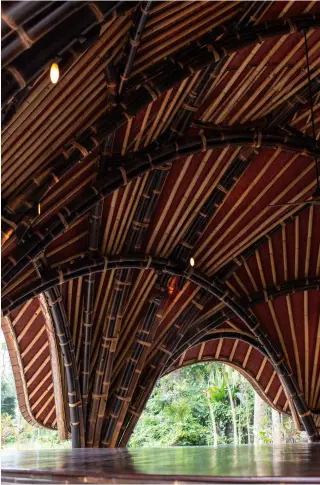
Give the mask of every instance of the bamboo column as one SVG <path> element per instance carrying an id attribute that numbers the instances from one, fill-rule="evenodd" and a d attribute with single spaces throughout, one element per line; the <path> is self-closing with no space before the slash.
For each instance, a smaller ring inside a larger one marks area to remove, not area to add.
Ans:
<path id="1" fill-rule="evenodd" d="M 64 310 L 60 293 L 56 286 L 43 293 L 47 300 L 50 311 L 63 358 L 66 375 L 70 420 L 72 447 L 77 448 L 84 447 L 84 426 L 82 410 L 82 405 L 79 382 L 79 378 L 76 363 L 74 347 L 69 324 Z M 40 277 L 46 264 L 45 258 L 41 258 L 36 264 L 37 271 Z"/>
<path id="2" fill-rule="evenodd" d="M 292 396 L 293 401 L 310 439 L 314 441 L 318 440 L 319 436 L 310 412 L 307 407 L 296 382 L 293 376 L 289 370 L 282 354 L 279 350 L 274 348 L 269 338 L 259 322 L 253 313 L 244 309 L 238 299 L 221 285 L 218 281 L 207 278 L 206 276 L 197 271 L 194 271 L 187 276 L 190 280 L 204 289 L 225 303 L 228 308 L 233 311 L 252 332 L 266 351 L 274 366 L 280 375 L 288 393 Z M 4 301 L 4 315 L 17 306 L 36 294 L 41 291 L 45 291 L 56 284 L 61 284 L 64 280 L 64 274 L 71 276 L 69 268 L 62 270 L 51 271 L 51 277 L 47 277 L 50 283 L 46 283 L 39 286 L 39 282 L 29 284 L 29 294 L 27 292 L 21 297 L 13 301 L 9 299 Z M 139 267 L 139 260 L 149 267 L 153 266 L 158 270 L 162 267 L 166 274 L 176 274 L 180 275 L 185 274 L 185 268 L 180 268 L 165 260 L 153 260 L 149 258 L 130 257 L 123 267 L 134 265 L 133 267 Z M 82 263 L 82 269 L 79 270 L 79 263 L 74 265 L 78 269 L 73 273 L 73 277 L 77 277 L 81 276 L 81 270 L 85 274 L 92 271 L 94 267 L 101 271 L 106 268 L 106 262 L 111 268 L 119 264 L 114 258 L 113 264 L 101 257 L 98 264 L 96 260 L 91 266 Z M 117 417 L 118 418 L 121 408 L 120 399 L 116 399 L 114 403 L 115 408 L 110 420 L 106 428 L 104 441 L 107 446 L 110 442 Z M 146 325 L 149 330 L 155 311 L 154 304 L 146 316 Z M 124 383 L 130 383 L 134 366 L 130 365 L 124 377 Z M 34 285 L 37 289 L 34 293 L 31 289 Z M 124 397 L 121 392 L 127 389 L 121 389 L 120 398 Z M 46 276 L 45 274 L 42 281 L 46 281 Z M 122 264 L 124 258 L 120 258 Z M 140 356 L 140 348 L 137 355 Z M 125 387 L 127 386 L 122 384 L 120 387 Z"/>
<path id="3" fill-rule="evenodd" d="M 143 324 L 137 334 L 130 359 L 127 361 L 123 375 L 118 385 L 115 393 L 108 404 L 107 411 L 107 419 L 103 433 L 103 438 L 101 442 L 103 446 L 110 446 L 115 429 L 123 404 L 128 398 L 128 390 L 136 368 L 144 347 L 150 345 L 150 334 L 164 294 L 164 289 L 159 288 L 158 293 L 151 298 L 149 307 L 145 316 Z"/>
<path id="4" fill-rule="evenodd" d="M 83 317 L 83 345 L 81 371 L 81 388 L 83 407 L 83 413 L 85 430 L 86 432 L 87 413 L 89 386 L 89 375 L 91 351 L 91 344 L 93 320 L 94 287 L 95 285 L 95 275 L 89 274 L 88 277 L 84 281 L 84 292 Z M 89 258 L 94 258 L 98 249 L 99 231 L 101 223 L 103 204 L 101 200 L 92 210 L 89 228 L 88 248 Z"/>

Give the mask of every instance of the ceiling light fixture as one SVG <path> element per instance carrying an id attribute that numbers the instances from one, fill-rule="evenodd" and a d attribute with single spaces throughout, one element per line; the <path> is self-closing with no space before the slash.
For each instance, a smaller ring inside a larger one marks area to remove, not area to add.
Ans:
<path id="1" fill-rule="evenodd" d="M 55 84 L 58 82 L 60 75 L 59 67 L 57 63 L 53 63 L 51 66 L 50 71 L 50 79 L 53 84 Z"/>

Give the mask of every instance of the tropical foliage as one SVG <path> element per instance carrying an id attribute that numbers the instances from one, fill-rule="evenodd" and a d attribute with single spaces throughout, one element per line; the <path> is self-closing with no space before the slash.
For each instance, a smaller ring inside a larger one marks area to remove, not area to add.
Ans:
<path id="1" fill-rule="evenodd" d="M 129 447 L 164 446 L 196 446 L 261 442 L 266 443 L 273 441 L 272 413 L 270 407 L 260 402 L 261 415 L 259 430 L 254 430 L 255 402 L 258 397 L 246 379 L 234 369 L 219 363 L 200 363 L 177 370 L 159 380 L 153 392 L 129 442 Z M 53 448 L 64 448 L 72 446 L 70 441 L 60 442 L 56 432 L 33 427 L 22 418 L 18 410 L 13 376 L 5 345 L 1 343 L 1 446 L 22 449 Z M 290 418 L 280 417 L 281 440 L 287 442 L 295 442 L 301 439 L 300 434 L 295 429 Z"/>
<path id="2" fill-rule="evenodd" d="M 206 445 L 217 446 L 221 444 L 244 444 L 256 442 L 267 443 L 273 441 L 272 417 L 271 408 L 262 402 L 262 425 L 258 430 L 254 430 L 254 405 L 256 392 L 244 377 L 231 367 L 218 363 L 199 363 L 176 371 L 162 378 L 157 384 L 153 392 L 129 442 L 129 447 L 150 446 L 185 446 Z M 280 416 L 281 441 L 285 442 L 295 442 L 301 440 L 300 433 L 295 430 L 292 420 L 288 417 Z"/>

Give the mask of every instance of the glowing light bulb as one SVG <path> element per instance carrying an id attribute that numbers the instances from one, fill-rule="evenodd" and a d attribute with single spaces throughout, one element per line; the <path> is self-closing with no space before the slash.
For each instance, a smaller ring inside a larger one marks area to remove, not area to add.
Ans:
<path id="1" fill-rule="evenodd" d="M 190 265 L 193 267 L 195 265 L 195 261 L 194 258 L 190 258 Z"/>
<path id="2" fill-rule="evenodd" d="M 51 66 L 50 71 L 50 79 L 53 84 L 56 84 L 58 81 L 60 76 L 59 67 L 57 63 L 53 63 Z"/>

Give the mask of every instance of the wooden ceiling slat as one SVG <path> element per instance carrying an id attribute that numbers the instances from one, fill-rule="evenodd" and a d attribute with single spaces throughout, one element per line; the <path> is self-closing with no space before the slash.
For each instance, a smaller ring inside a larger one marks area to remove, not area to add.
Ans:
<path id="1" fill-rule="evenodd" d="M 185 39 L 178 43 L 177 40 L 183 38 L 185 34 L 182 32 L 172 40 L 170 39 L 162 43 L 161 46 L 161 53 L 157 55 L 153 55 L 160 50 L 160 48 L 155 48 L 149 51 L 144 57 L 138 58 L 136 68 L 132 73 L 132 77 L 142 72 L 157 62 L 169 56 L 183 47 L 187 44 L 197 39 L 202 35 L 216 27 L 228 21 L 236 14 L 234 10 L 229 13 L 223 17 L 218 16 L 220 17 L 214 22 L 211 21 L 217 16 L 214 15 L 211 19 L 210 23 L 205 26 L 202 31 L 195 34 Z M 224 8 L 225 12 L 235 7 L 232 5 L 226 5 Z M 232 2 L 226 2 L 229 4 Z M 142 62 L 145 60 L 147 62 Z"/>
<path id="2" fill-rule="evenodd" d="M 34 410 L 39 404 L 47 395 L 48 393 L 52 392 L 53 386 L 53 381 L 47 388 L 39 397 L 32 405 L 31 408 Z"/>
<path id="3" fill-rule="evenodd" d="M 243 122 L 253 118 L 251 117 L 273 96 L 275 92 L 280 91 L 287 84 L 289 77 L 297 71 L 303 66 L 305 61 L 304 57 L 298 62 L 285 71 L 283 70 L 290 60 L 297 52 L 303 48 L 303 40 L 302 38 L 282 60 L 279 64 L 276 65 L 268 78 L 261 80 L 261 84 L 257 88 L 256 92 L 251 97 L 241 108 L 237 116 L 242 115 L 254 101 L 253 107 L 243 116 Z M 256 99 L 262 92 L 270 81 L 276 80 L 272 89 L 269 89 L 265 95 L 256 102 Z M 285 77 L 279 77 L 280 72 L 286 73 Z M 307 34 L 309 40 L 313 33 L 313 32 Z"/>
<path id="4" fill-rule="evenodd" d="M 39 339 L 43 334 L 45 331 L 45 326 L 43 326 L 38 332 L 35 336 L 31 341 L 30 343 L 21 354 L 21 357 L 24 358 L 27 354 L 33 347 L 34 345 Z M 26 371 L 28 370 L 26 366 Z"/>
<path id="5" fill-rule="evenodd" d="M 187 156 L 172 164 L 152 214 L 139 251 L 168 258 L 180 254 L 185 263 L 192 256 L 207 276 L 222 275 L 225 293 L 222 300 L 214 296 L 203 302 L 204 291 L 190 281 L 165 298 L 150 331 L 156 334 L 139 361 L 134 358 L 137 371 L 126 394 L 133 402 L 123 405 L 111 440 L 113 444 L 122 443 L 121 430 L 130 429 L 131 409 L 139 416 L 146 396 L 139 394 L 144 384 L 150 393 L 159 363 L 159 376 L 181 365 L 215 359 L 240 369 L 264 397 L 279 410 L 291 413 L 295 421 L 299 419 L 285 385 L 269 361 L 255 346 L 255 337 L 242 321 L 228 313 L 228 300 L 239 301 L 252 320 L 263 327 L 276 350 L 280 343 L 286 362 L 310 406 L 320 406 L 319 389 L 320 320 L 314 314 L 314 296 L 306 291 L 281 295 L 282 289 L 303 276 L 313 281 L 320 272 L 320 247 L 317 243 L 318 207 L 313 205 L 288 222 L 288 217 L 298 211 L 297 207 L 270 208 L 267 204 L 301 200 L 310 196 L 315 187 L 313 159 L 302 154 L 289 156 L 286 149 L 258 147 L 240 177 L 237 171 L 238 160 L 248 158 L 249 148 L 226 148 Z M 192 114 L 196 122 L 188 125 L 187 105 L 204 82 L 201 71 L 190 71 L 190 76 L 174 85 L 167 79 L 167 89 L 139 112 L 133 107 L 127 114 L 128 121 L 115 131 L 113 151 L 118 161 L 120 154 L 146 149 L 156 140 L 175 139 L 171 129 L 181 119 L 186 122 L 185 139 L 199 132 L 201 122 L 233 127 L 251 120 L 259 120 L 277 108 L 274 119 L 283 107 L 287 122 L 303 133 L 311 135 L 310 111 L 305 103 L 296 103 L 295 98 L 306 86 L 304 41 L 296 32 L 246 47 L 224 59 L 211 81 L 207 78 L 198 111 Z M 50 85 L 47 74 L 38 79 L 27 97 L 3 130 L 3 196 L 19 215 L 31 189 L 28 179 L 35 175 L 41 182 L 49 171 L 52 157 L 66 144 L 105 115 L 101 124 L 103 130 L 111 131 L 119 121 L 110 116 L 128 108 L 124 105 L 111 106 L 104 71 L 107 64 L 115 61 L 121 72 L 121 56 L 127 49 L 132 18 L 127 16 L 104 23 L 97 41 L 81 55 L 55 86 Z M 166 287 L 169 278 L 152 270 L 137 269 L 130 272 L 131 285 L 121 311 L 114 308 L 116 281 L 120 274 L 115 270 L 95 274 L 90 367 L 90 386 L 94 383 L 97 364 L 100 360 L 101 335 L 106 332 L 106 315 L 113 316 L 121 324 L 114 362 L 109 357 L 113 369 L 102 389 L 114 396 L 134 347 L 138 330 L 150 310 L 150 298 L 156 295 L 160 284 Z M 222 23 L 226 25 L 241 8 L 239 3 L 164 2 L 153 6 L 132 69 L 131 77 L 162 61 Z M 21 355 L 30 379 L 28 384 L 31 407 L 41 425 L 55 427 L 59 420 L 52 392 L 55 386 L 50 358 L 46 357 L 48 342 L 40 313 L 29 316 L 31 307 L 25 305 L 13 312 L 17 341 L 22 342 Z M 146 187 L 151 187 L 157 172 L 150 171 L 105 198 L 99 240 L 99 255 L 126 254 L 128 238 Z M 32 230 L 41 230 L 67 202 L 81 199 L 97 176 L 95 169 L 100 157 L 96 152 L 55 184 L 41 201 L 41 214 L 32 222 Z M 46 248 L 45 254 L 52 269 L 87 256 L 89 217 L 85 214 Z M 87 285 L 79 278 L 62 286 L 63 303 L 72 329 L 78 367 L 82 356 L 83 302 Z M 304 11 L 317 11 L 316 3 L 296 4 L 270 2 L 259 16 L 263 19 L 282 18 Z M 30 264 L 3 290 L 6 298 L 37 278 Z M 317 28 L 308 32 L 313 77 L 318 75 L 320 42 Z M 208 216 L 206 209 L 218 184 L 226 196 Z M 5 257 L 16 254 L 20 245 L 12 232 L 4 246 Z M 161 360 L 165 350 L 170 353 L 176 340 L 180 341 L 177 362 Z M 114 408 L 99 397 L 100 424 Z M 207 325 L 211 325 L 209 341 L 187 348 L 205 335 Z M 319 96 L 315 95 L 314 102 L 317 133 L 320 116 L 318 112 Z M 255 291 L 259 293 L 257 306 L 249 303 Z M 280 291 L 274 297 L 269 285 L 279 285 Z M 106 161 L 103 177 L 109 175 L 110 159 Z M 156 92 L 157 86 L 151 77 L 148 87 Z M 132 87 L 133 96 L 143 91 L 140 86 Z M 124 167 L 131 162 L 128 157 L 122 159 Z M 235 170 L 234 185 L 228 182 Z M 298 108 L 289 110 L 287 101 Z M 266 302 L 260 299 L 264 289 Z M 180 252 L 181 241 L 187 243 Z M 236 337 L 228 340 L 231 331 Z M 216 320 L 221 326 L 214 330 Z"/>
<path id="6" fill-rule="evenodd" d="M 266 227 L 270 230 L 285 219 L 290 215 L 295 212 L 296 208 L 283 214 L 287 210 L 287 206 L 284 207 L 277 210 L 263 222 L 260 224 L 259 228 L 254 231 L 246 238 L 241 240 L 241 246 L 239 245 L 224 256 L 223 264 L 226 262 L 226 258 L 233 254 L 233 257 L 237 256 L 244 248 L 245 244 L 249 245 L 247 241 L 253 242 L 253 237 L 258 233 L 260 238 L 263 234 L 262 229 Z M 269 207 L 267 207 L 259 213 L 259 215 L 252 219 L 250 223 L 246 226 L 245 230 L 241 230 L 236 237 L 231 239 L 228 243 L 225 244 L 223 249 L 216 253 L 214 257 L 210 259 L 206 266 L 210 272 L 211 271 L 219 266 L 217 263 L 213 265 L 213 261 L 218 259 L 222 253 L 226 251 L 238 239 L 253 226 L 253 224 L 269 211 Z M 314 168 L 314 164 L 312 162 L 304 171 L 279 194 L 276 198 L 272 200 L 272 203 L 277 203 L 282 197 L 288 193 L 293 186 Z M 302 199 L 304 196 L 314 188 L 315 182 L 312 182 L 293 198 L 289 202 L 295 202 Z M 219 265 L 222 265 L 222 260 L 220 260 Z M 275 220 L 275 222 L 271 221 Z"/>
<path id="7" fill-rule="evenodd" d="M 294 360 L 296 367 L 297 371 L 298 383 L 301 390 L 303 388 L 302 381 L 302 376 L 298 347 L 296 332 L 295 319 L 293 315 L 291 300 L 291 298 L 289 294 L 287 297 L 286 295 L 288 313 L 290 325 L 290 329 L 292 337 L 294 353 L 295 361 Z"/>

